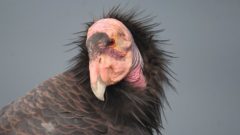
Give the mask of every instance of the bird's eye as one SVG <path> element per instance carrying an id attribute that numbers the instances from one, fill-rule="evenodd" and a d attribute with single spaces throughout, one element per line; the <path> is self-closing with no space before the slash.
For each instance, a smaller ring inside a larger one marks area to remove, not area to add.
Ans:
<path id="1" fill-rule="evenodd" d="M 113 45 L 115 42 L 115 40 L 114 39 L 110 39 L 109 41 L 108 39 L 107 46 Z"/>

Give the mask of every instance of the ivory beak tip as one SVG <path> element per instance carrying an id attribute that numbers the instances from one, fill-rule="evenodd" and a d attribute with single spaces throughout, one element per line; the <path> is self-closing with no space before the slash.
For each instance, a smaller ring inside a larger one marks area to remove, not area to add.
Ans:
<path id="1" fill-rule="evenodd" d="M 98 78 L 96 84 L 97 85 L 93 85 L 96 87 L 92 87 L 94 86 L 92 85 L 91 84 L 92 90 L 94 94 L 99 100 L 104 101 L 105 100 L 104 96 L 106 88 L 106 84 L 104 84 L 100 78 Z"/>

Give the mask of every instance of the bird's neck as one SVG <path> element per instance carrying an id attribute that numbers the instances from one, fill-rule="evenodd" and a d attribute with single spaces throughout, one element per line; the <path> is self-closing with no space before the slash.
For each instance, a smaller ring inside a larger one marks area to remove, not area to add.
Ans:
<path id="1" fill-rule="evenodd" d="M 125 80 L 135 87 L 141 88 L 145 88 L 146 87 L 146 83 L 145 78 L 142 71 L 141 65 L 140 64 L 138 65 L 133 69 L 132 69 L 125 79 Z"/>
<path id="2" fill-rule="evenodd" d="M 133 56 L 133 60 L 131 69 L 129 73 L 126 77 L 125 80 L 135 87 L 141 88 L 145 88 L 146 87 L 146 83 L 145 78 L 143 74 L 142 68 L 143 66 L 143 60 L 139 50 L 138 49 L 135 43 L 134 43 L 132 48 Z"/>

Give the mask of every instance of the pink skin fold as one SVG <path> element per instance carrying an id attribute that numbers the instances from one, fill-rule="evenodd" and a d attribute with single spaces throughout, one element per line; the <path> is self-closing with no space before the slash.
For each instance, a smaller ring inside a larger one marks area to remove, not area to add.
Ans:
<path id="1" fill-rule="evenodd" d="M 102 32 L 107 34 L 110 38 L 114 39 L 115 43 L 110 47 L 108 48 L 114 49 L 124 55 L 121 59 L 116 59 L 110 55 L 106 53 L 103 53 L 99 55 L 95 58 L 90 60 L 89 66 L 90 74 L 90 80 L 92 89 L 96 97 L 101 100 L 104 100 L 103 93 L 104 95 L 105 90 L 98 95 L 97 93 L 103 90 L 99 90 L 99 83 L 106 86 L 112 85 L 124 79 L 135 86 L 135 87 L 144 88 L 146 85 L 145 79 L 142 72 L 141 66 L 140 62 L 139 64 L 136 68 L 132 69 L 133 58 L 133 54 L 132 49 L 129 49 L 134 43 L 132 36 L 128 29 L 119 21 L 115 19 L 110 18 L 104 19 L 99 20 L 92 25 L 89 29 L 87 35 L 87 39 L 97 32 Z"/>

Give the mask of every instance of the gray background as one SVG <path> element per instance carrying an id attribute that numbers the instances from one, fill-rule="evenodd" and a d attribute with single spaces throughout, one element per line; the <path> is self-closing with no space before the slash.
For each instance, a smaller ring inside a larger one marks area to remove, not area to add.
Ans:
<path id="1" fill-rule="evenodd" d="M 176 73 L 176 77 L 180 82 L 174 81 L 173 82 L 177 89 L 177 93 L 167 88 L 167 94 L 172 110 L 166 107 L 166 117 L 164 134 L 169 135 L 240 135 L 240 101 L 239 80 L 240 72 L 240 47 L 239 43 L 240 37 L 240 0 L 234 0 L 147 0 L 133 0 L 129 2 L 124 1 L 110 0 L 81 1 L 73 0 L 47 0 L 43 1 L 29 0 L 0 0 L 0 107 L 21 96 L 46 79 L 67 69 L 69 64 L 67 61 L 76 54 L 76 51 L 66 52 L 70 48 L 63 45 L 72 41 L 77 36 L 72 34 L 83 29 L 82 23 L 92 20 L 92 18 L 101 16 L 103 9 L 107 11 L 111 6 L 117 3 L 122 3 L 130 8 L 135 6 L 146 10 L 146 14 L 151 14 L 156 15 L 155 22 L 160 22 L 163 24 L 158 28 L 164 28 L 166 31 L 160 34 L 162 39 L 170 39 L 171 44 L 166 49 L 175 53 L 179 58 L 173 60 L 171 67 Z"/>

